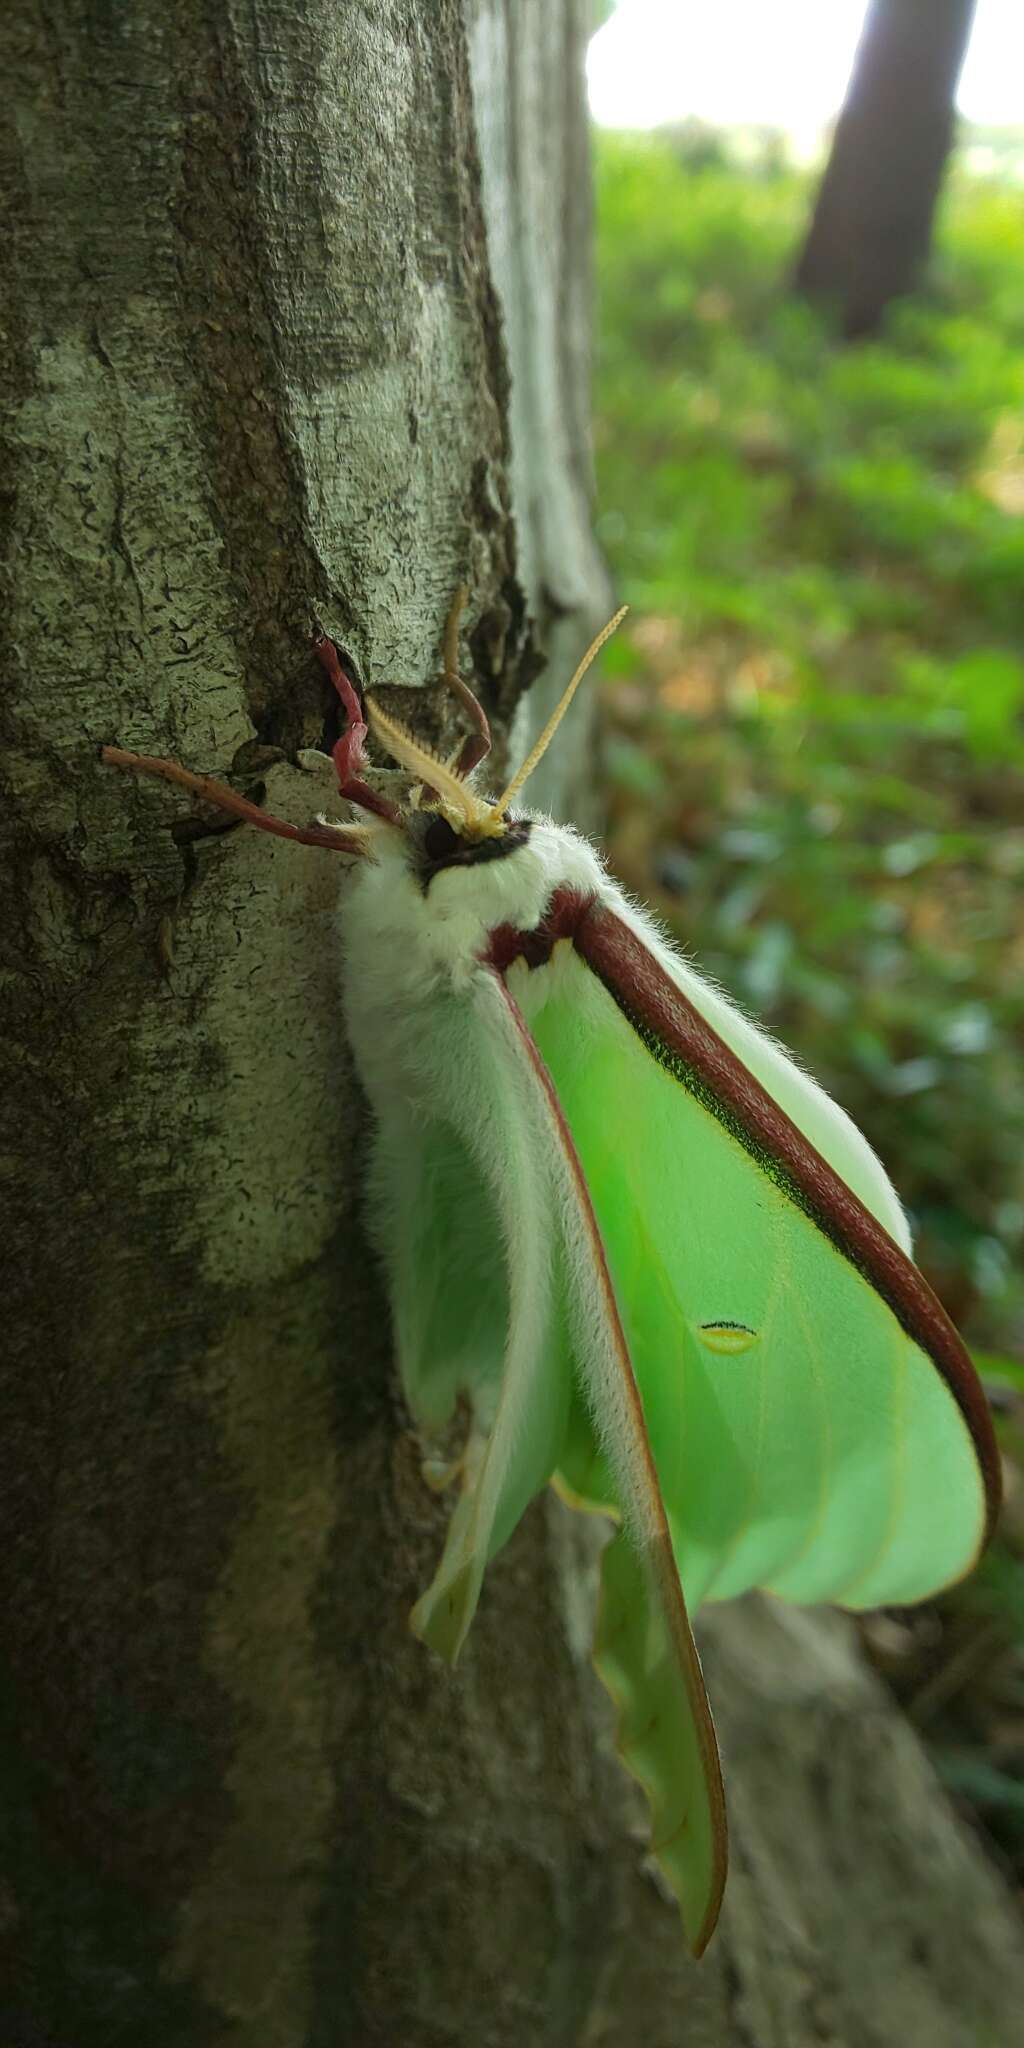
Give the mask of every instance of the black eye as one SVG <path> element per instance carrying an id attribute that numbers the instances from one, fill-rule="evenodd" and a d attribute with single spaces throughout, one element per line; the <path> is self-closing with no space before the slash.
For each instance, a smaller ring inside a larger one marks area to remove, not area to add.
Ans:
<path id="1" fill-rule="evenodd" d="M 431 819 L 424 836 L 424 850 L 430 860 L 439 861 L 446 859 L 456 848 L 459 842 L 457 834 L 445 818 L 439 815 Z"/>

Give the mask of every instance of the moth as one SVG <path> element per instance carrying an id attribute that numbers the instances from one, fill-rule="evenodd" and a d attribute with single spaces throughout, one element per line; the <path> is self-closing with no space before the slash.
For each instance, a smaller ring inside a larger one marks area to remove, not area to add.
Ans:
<path id="1" fill-rule="evenodd" d="M 400 1372 L 412 1417 L 433 1438 L 466 1406 L 469 1434 L 449 1476 L 457 1495 L 440 1564 L 411 1617 L 422 1640 L 454 1662 L 473 1619 L 487 1565 L 549 1481 L 574 1506 L 604 1512 L 617 1527 L 603 1554 L 593 1661 L 615 1704 L 618 1750 L 650 1801 L 653 1850 L 678 1901 L 688 1943 L 700 1955 L 716 1925 L 727 1869 L 726 1813 L 717 1743 L 690 1620 L 698 1605 L 761 1586 L 782 1599 L 865 1608 L 918 1601 L 969 1572 L 989 1536 L 999 1503 L 999 1462 L 985 1398 L 965 1348 L 912 1259 L 908 1223 L 881 1164 L 841 1108 L 687 960 L 615 883 L 587 839 L 522 804 L 521 793 L 617 616 L 591 646 L 528 758 L 496 800 L 479 787 L 490 738 L 484 711 L 456 670 L 459 597 L 446 631 L 445 671 L 472 728 L 454 755 L 444 760 L 357 690 L 328 639 L 316 649 L 339 697 L 345 726 L 333 751 L 341 794 L 365 814 L 361 823 L 294 827 L 178 764 L 105 748 L 106 761 L 169 778 L 268 831 L 355 857 L 341 906 L 346 1023 L 377 1124 L 369 1188 L 372 1226 L 388 1275 Z M 411 779 L 401 803 L 365 779 L 367 728 Z"/>

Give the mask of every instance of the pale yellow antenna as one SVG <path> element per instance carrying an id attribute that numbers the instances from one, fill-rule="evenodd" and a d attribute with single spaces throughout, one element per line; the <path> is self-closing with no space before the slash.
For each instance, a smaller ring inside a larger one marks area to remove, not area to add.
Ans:
<path id="1" fill-rule="evenodd" d="M 367 696 L 366 709 L 370 728 L 399 763 L 435 791 L 445 805 L 459 815 L 475 837 L 482 831 L 485 837 L 493 816 L 490 805 L 474 795 L 462 778 L 430 749 L 417 740 L 403 724 L 392 719 Z"/>
<path id="2" fill-rule="evenodd" d="M 579 664 L 560 700 L 527 758 L 515 775 L 490 815 L 495 824 L 502 818 L 509 804 L 522 788 L 542 758 L 567 711 L 580 683 L 605 643 L 619 626 L 630 607 L 622 606 L 591 643 Z"/>

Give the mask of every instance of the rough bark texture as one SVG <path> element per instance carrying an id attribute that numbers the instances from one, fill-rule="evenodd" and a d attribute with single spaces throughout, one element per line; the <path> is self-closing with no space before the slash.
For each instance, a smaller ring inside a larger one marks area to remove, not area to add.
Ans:
<path id="1" fill-rule="evenodd" d="M 955 94 L 977 0 L 872 0 L 807 240 L 795 274 L 799 290 L 834 304 L 849 338 L 874 332 L 890 300 L 912 289 L 929 247 L 933 216 L 954 131 Z"/>
<path id="2" fill-rule="evenodd" d="M 644 1863 L 638 1804 L 611 1756 L 607 1710 L 587 1667 L 595 1529 L 541 1503 L 498 1563 L 460 1673 L 448 1677 L 408 1635 L 404 1619 L 436 1556 L 445 1507 L 425 1490 L 389 1367 L 386 1310 L 357 1225 L 366 1130 L 339 1033 L 332 915 L 343 864 L 245 831 L 195 840 L 178 796 L 100 769 L 98 744 L 116 739 L 267 785 L 271 805 L 301 819 L 323 798 L 293 756 L 320 736 L 331 706 L 307 642 L 315 615 L 374 682 L 430 680 L 451 587 L 466 577 L 476 681 L 500 715 L 553 647 L 562 671 L 606 599 L 588 528 L 583 0 L 394 0 L 104 5 L 19 3 L 3 15 L 3 379 L 8 411 L 1 562 L 4 701 L 6 1256 L 0 1571 L 5 1667 L 0 1738 L 0 2039 L 6 2048 L 321 2048 L 725 2043 L 1008 2042 L 1024 1996 L 1017 1922 L 982 1860 L 940 1801 L 912 1741 L 853 1662 L 846 1633 L 749 1607 L 713 1619 L 712 1673 L 730 1769 L 735 1865 L 722 1937 L 698 1972 Z"/>

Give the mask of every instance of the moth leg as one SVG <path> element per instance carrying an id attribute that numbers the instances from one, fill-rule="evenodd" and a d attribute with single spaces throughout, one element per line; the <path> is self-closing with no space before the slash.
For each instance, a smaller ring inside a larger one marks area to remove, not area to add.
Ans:
<path id="1" fill-rule="evenodd" d="M 267 812 L 217 779 L 193 773 L 169 758 L 148 756 L 112 746 L 103 746 L 100 758 L 106 763 L 173 782 L 238 819 L 270 833 L 300 843 L 356 854 L 368 853 L 372 836 L 365 827 L 337 825 L 321 818 L 306 827 L 297 827 Z M 343 669 L 334 644 L 321 635 L 315 642 L 315 651 L 340 696 L 346 718 L 345 730 L 332 751 L 342 796 L 389 824 L 402 824 L 399 807 L 370 788 L 356 772 L 362 766 L 367 728 L 355 688 Z"/>
<path id="2" fill-rule="evenodd" d="M 443 646 L 443 671 L 444 679 L 470 717 L 474 730 L 463 742 L 451 765 L 459 776 L 467 776 L 490 753 L 491 737 L 488 719 L 482 705 L 458 672 L 458 645 L 459 623 L 468 595 L 466 585 L 459 585 L 454 594 L 446 622 Z"/>
<path id="3" fill-rule="evenodd" d="M 366 839 L 366 828 L 349 828 L 320 821 L 305 827 L 295 826 L 275 816 L 216 779 L 194 773 L 169 758 L 149 756 L 110 746 L 103 746 L 100 758 L 106 763 L 165 780 L 184 788 L 225 812 L 266 832 L 304 844 L 319 846 L 335 851 L 366 852 L 366 846 L 345 838 L 347 832 L 354 831 Z"/>
<path id="4" fill-rule="evenodd" d="M 368 729 L 356 689 L 343 668 L 335 644 L 323 634 L 314 640 L 314 651 L 340 699 L 346 721 L 343 731 L 332 749 L 332 757 L 338 777 L 340 793 L 344 798 L 389 823 L 402 824 L 401 811 L 395 803 L 373 790 L 360 773 L 365 763 L 365 745 Z"/>

